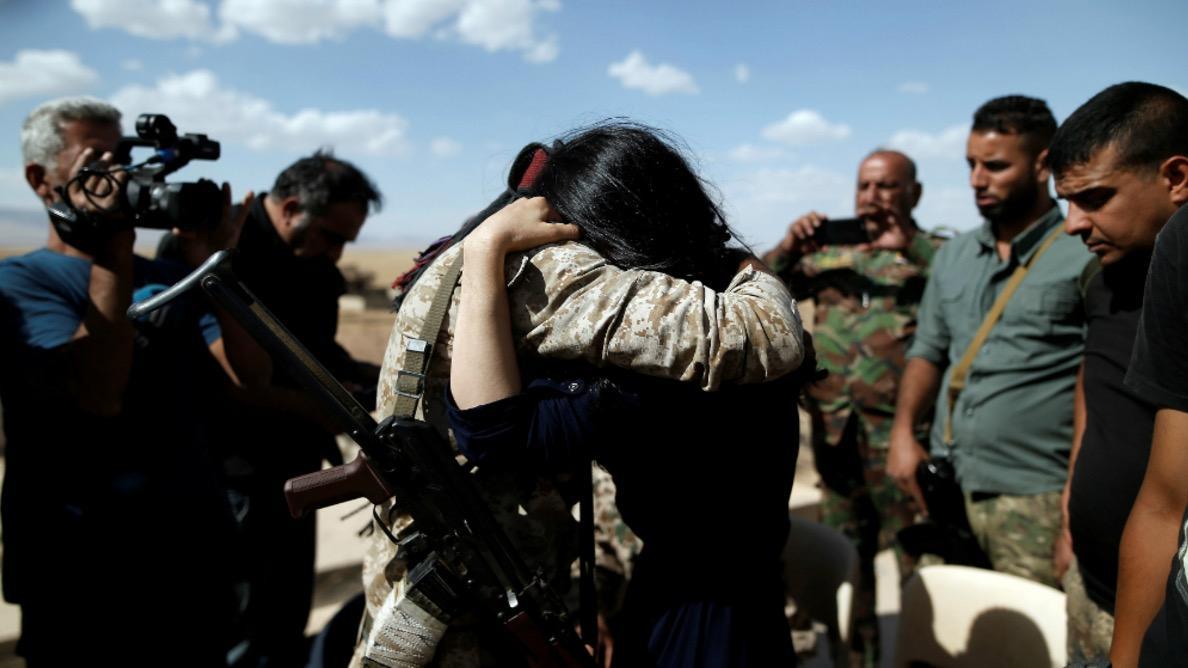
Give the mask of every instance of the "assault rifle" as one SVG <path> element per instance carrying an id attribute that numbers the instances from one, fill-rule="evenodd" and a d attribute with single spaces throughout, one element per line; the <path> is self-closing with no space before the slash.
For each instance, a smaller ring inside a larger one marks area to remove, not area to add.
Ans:
<path id="1" fill-rule="evenodd" d="M 220 306 L 227 310 L 272 356 L 275 361 L 297 378 L 363 451 L 352 463 L 291 479 L 284 487 L 290 511 L 296 518 L 311 510 L 363 497 L 378 505 L 394 496 L 414 520 L 412 533 L 399 539 L 400 555 L 411 565 L 409 595 L 445 622 L 461 611 L 475 607 L 499 622 L 517 641 L 529 666 L 593 666 L 593 660 L 578 636 L 560 597 L 547 585 L 542 574 L 531 572 L 494 518 L 470 474 L 455 460 L 448 442 L 426 422 L 390 417 L 378 424 L 354 398 L 232 273 L 230 251 L 220 251 L 173 287 L 129 308 L 128 317 L 137 319 L 198 285 Z"/>

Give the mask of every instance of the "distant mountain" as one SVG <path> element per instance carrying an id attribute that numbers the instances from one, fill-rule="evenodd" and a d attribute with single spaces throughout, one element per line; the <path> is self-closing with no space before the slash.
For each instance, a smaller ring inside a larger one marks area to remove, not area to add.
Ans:
<path id="1" fill-rule="evenodd" d="M 48 220 L 44 210 L 0 206 L 0 249 L 14 250 L 19 249 L 30 249 L 42 246 L 46 241 Z M 427 246 L 433 240 L 413 235 L 383 233 L 377 226 L 373 228 L 365 227 L 358 242 L 354 247 L 368 249 L 420 249 Z M 136 245 L 139 252 L 149 252 L 154 248 L 163 231 L 140 229 L 137 233 Z M 452 228 L 442 233 L 452 232 Z"/>
<path id="2" fill-rule="evenodd" d="M 13 254 L 14 251 L 23 251 L 41 247 L 46 243 L 48 219 L 44 210 L 32 209 L 24 209 L 0 206 L 0 257 Z M 159 230 L 138 230 L 136 244 L 137 252 L 151 256 L 163 232 Z"/>

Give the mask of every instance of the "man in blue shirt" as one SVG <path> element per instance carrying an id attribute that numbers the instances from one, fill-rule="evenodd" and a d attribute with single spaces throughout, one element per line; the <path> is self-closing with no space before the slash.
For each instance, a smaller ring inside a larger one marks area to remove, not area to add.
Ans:
<path id="1" fill-rule="evenodd" d="M 219 426 L 211 401 L 219 384 L 264 382 L 269 362 L 230 319 L 205 312 L 197 300 L 181 300 L 137 323 L 124 315 L 130 303 L 162 289 L 186 274 L 185 265 L 149 261 L 133 254 L 135 233 L 117 204 L 126 173 L 114 172 L 114 179 L 76 177 L 84 166 L 109 167 L 121 133 L 119 111 L 95 99 L 75 98 L 46 102 L 31 113 L 21 129 L 26 181 L 47 207 L 66 199 L 84 215 L 99 216 L 104 233 L 84 250 L 65 241 L 51 224 L 46 248 L 0 262 L 0 396 L 5 412 L 7 470 L 3 486 L 4 595 L 22 607 L 22 636 L 17 650 L 31 666 L 107 661 L 123 665 L 169 664 L 210 666 L 223 664 L 233 615 L 228 543 L 233 526 L 209 447 Z M 189 235 L 185 256 L 194 263 L 233 239 L 243 222 L 225 217 L 217 229 Z"/>

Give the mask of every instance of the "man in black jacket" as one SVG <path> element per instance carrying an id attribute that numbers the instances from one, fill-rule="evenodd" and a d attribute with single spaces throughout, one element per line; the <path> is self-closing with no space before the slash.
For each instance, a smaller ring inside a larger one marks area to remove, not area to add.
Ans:
<path id="1" fill-rule="evenodd" d="M 233 660 L 236 666 L 301 666 L 305 664 L 304 632 L 312 602 L 316 533 L 313 515 L 297 520 L 290 518 L 282 491 L 286 479 L 320 469 L 323 460 L 342 463 L 332 428 L 291 377 L 277 367 L 272 386 L 246 395 L 241 403 L 245 426 L 229 449 L 227 467 L 245 545 L 247 596 L 244 618 L 245 643 Z M 379 367 L 355 361 L 336 341 L 339 297 L 345 292 L 345 278 L 336 266 L 346 244 L 356 239 L 370 210 L 379 208 L 382 195 L 366 175 L 350 163 L 321 150 L 288 166 L 277 178 L 271 190 L 253 201 L 238 244 L 234 267 L 239 278 L 320 361 L 369 408 L 373 403 Z"/>

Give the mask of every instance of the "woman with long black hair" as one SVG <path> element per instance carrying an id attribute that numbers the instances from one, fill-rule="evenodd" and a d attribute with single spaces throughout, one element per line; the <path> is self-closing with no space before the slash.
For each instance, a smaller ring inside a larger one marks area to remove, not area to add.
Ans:
<path id="1" fill-rule="evenodd" d="M 690 385 L 617 370 L 516 355 L 506 291 L 506 255 L 549 243 L 579 239 L 620 267 L 654 269 L 684 280 L 700 281 L 709 300 L 745 273 L 760 270 L 746 252 L 730 246 L 732 235 L 720 211 L 680 152 L 655 129 L 615 122 L 583 130 L 563 139 L 554 149 L 529 198 L 517 200 L 489 217 L 464 239 L 465 264 L 450 378 L 449 415 L 458 444 L 471 460 L 490 466 L 543 466 L 559 474 L 580 465 L 582 455 L 590 451 L 615 477 L 619 511 L 644 543 L 625 606 L 627 623 L 614 648 L 619 665 L 710 666 L 789 665 L 795 661 L 784 616 L 780 558 L 788 528 L 787 504 L 798 450 L 796 399 L 799 377 L 705 393 Z"/>

